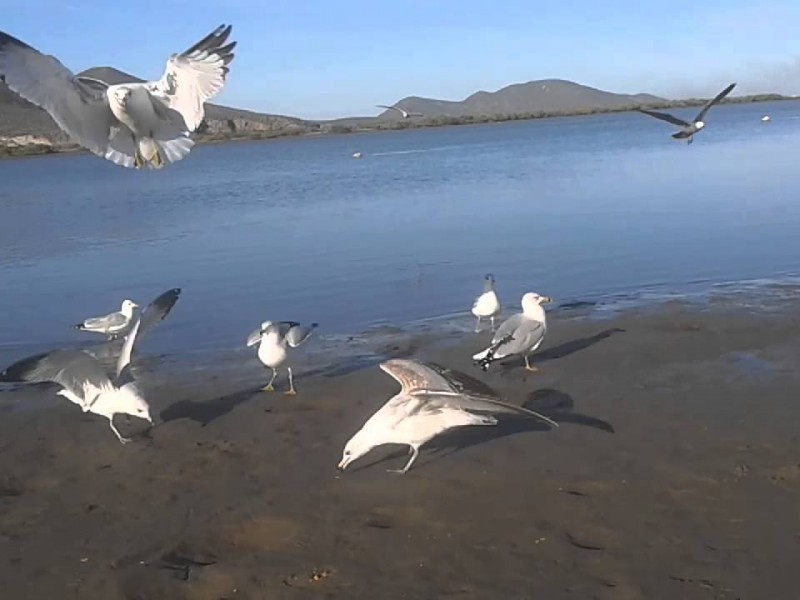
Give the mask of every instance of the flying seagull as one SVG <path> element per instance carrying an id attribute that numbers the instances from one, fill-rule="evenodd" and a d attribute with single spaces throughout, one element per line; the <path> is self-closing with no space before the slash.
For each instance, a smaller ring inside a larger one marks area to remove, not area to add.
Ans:
<path id="1" fill-rule="evenodd" d="M 376 105 L 377 107 L 382 108 L 389 110 L 393 110 L 397 112 L 401 115 L 404 120 L 410 117 L 423 117 L 424 115 L 418 112 L 410 112 L 396 106 Z"/>
<path id="2" fill-rule="evenodd" d="M 112 420 L 116 414 L 125 414 L 144 419 L 153 424 L 149 406 L 135 380 L 131 368 L 131 359 L 136 341 L 146 329 L 164 318 L 177 301 L 180 291 L 176 289 L 161 295 L 136 319 L 124 342 L 113 376 L 109 376 L 99 361 L 87 352 L 67 349 L 33 356 L 16 362 L 0 373 L 0 382 L 55 382 L 63 387 L 58 394 L 81 407 L 84 412 L 90 412 L 107 418 L 111 429 L 123 445 L 130 441 L 119 433 Z"/>
<path id="3" fill-rule="evenodd" d="M 296 322 L 286 321 L 274 323 L 270 321 L 264 321 L 259 328 L 253 331 L 248 337 L 246 343 L 248 347 L 258 344 L 258 357 L 265 366 L 272 369 L 272 376 L 268 384 L 264 387 L 262 391 L 274 391 L 273 383 L 277 375 L 277 369 L 285 360 L 287 356 L 286 345 L 296 348 L 306 340 L 319 324 L 313 323 L 309 326 L 303 326 Z M 292 395 L 296 394 L 293 382 L 293 376 L 291 367 L 287 367 L 290 388 L 286 393 Z"/>
<path id="4" fill-rule="evenodd" d="M 477 322 L 475 331 L 477 334 L 480 330 L 480 325 L 482 317 L 488 317 L 491 322 L 492 330 L 495 331 L 495 317 L 501 313 L 501 306 L 495 291 L 494 286 L 495 280 L 493 274 L 487 274 L 485 277 L 483 293 L 476 298 L 471 309 L 472 314 L 477 317 Z"/>
<path id="5" fill-rule="evenodd" d="M 411 457 L 400 473 L 406 473 L 418 457 L 420 447 L 441 433 L 452 428 L 471 425 L 497 425 L 497 420 L 492 414 L 505 413 L 537 418 L 555 427 L 557 423 L 538 413 L 515 405 L 506 403 L 475 388 L 473 380 L 458 372 L 447 370 L 436 364 L 402 359 L 393 359 L 380 364 L 380 368 L 401 384 L 401 390 L 381 407 L 346 444 L 338 468 L 342 470 L 375 447 L 384 444 L 407 444 L 410 448 Z"/>
<path id="6" fill-rule="evenodd" d="M 81 331 L 86 331 L 99 333 L 107 335 L 109 340 L 114 339 L 122 332 L 128 329 L 133 317 L 133 310 L 140 305 L 128 299 L 122 301 L 120 311 L 97 317 L 88 318 L 74 327 Z"/>
<path id="7" fill-rule="evenodd" d="M 194 143 L 189 134 L 197 129 L 204 117 L 204 102 L 216 95 L 224 85 L 236 42 L 225 44 L 231 32 L 231 26 L 220 26 L 184 52 L 170 56 L 163 76 L 157 81 L 111 85 L 93 78 L 74 75 L 53 56 L 43 54 L 21 41 L 0 30 L 0 72 L 9 88 L 30 102 L 45 109 L 59 126 L 74 141 L 95 154 L 122 166 L 159 168 L 182 159 L 189 153 Z"/>
<path id="8" fill-rule="evenodd" d="M 706 126 L 703 119 L 712 106 L 718 103 L 734 89 L 737 83 L 732 83 L 715 97 L 706 103 L 691 123 L 667 113 L 657 112 L 639 108 L 637 110 L 652 117 L 674 124 L 682 128 L 671 136 L 676 139 L 687 139 L 688 144 L 693 143 L 693 136 Z"/>
<path id="9" fill-rule="evenodd" d="M 525 368 L 530 371 L 539 370 L 529 364 L 529 355 L 537 349 L 543 340 L 547 329 L 545 312 L 542 304 L 551 302 L 551 298 L 541 296 L 532 292 L 524 294 L 521 301 L 522 311 L 510 317 L 502 323 L 495 333 L 489 347 L 473 356 L 473 360 L 486 372 L 490 363 L 510 356 L 523 354 L 525 362 Z"/>

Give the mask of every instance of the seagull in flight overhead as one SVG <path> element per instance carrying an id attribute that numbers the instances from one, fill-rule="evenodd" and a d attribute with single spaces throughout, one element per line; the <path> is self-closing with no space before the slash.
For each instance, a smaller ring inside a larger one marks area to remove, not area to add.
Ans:
<path id="1" fill-rule="evenodd" d="M 0 373 L 0 382 L 55 382 L 63 387 L 58 394 L 81 407 L 84 412 L 90 412 L 107 418 L 111 429 L 123 445 L 131 440 L 121 435 L 112 421 L 116 414 L 125 414 L 146 420 L 153 424 L 149 405 L 134 378 L 131 368 L 131 359 L 136 341 L 146 330 L 162 320 L 170 311 L 179 297 L 180 289 L 174 289 L 166 292 L 153 301 L 135 321 L 124 342 L 113 376 L 109 376 L 105 369 L 95 357 L 82 350 L 65 349 L 28 357 L 13 364 Z"/>
<path id="2" fill-rule="evenodd" d="M 380 364 L 380 368 L 401 384 L 401 390 L 368 419 L 360 430 L 346 443 L 338 469 L 345 470 L 349 464 L 368 453 L 372 448 L 385 444 L 407 444 L 410 448 L 411 457 L 400 473 L 406 473 L 418 457 L 420 447 L 438 435 L 452 428 L 473 425 L 495 425 L 499 422 L 493 415 L 499 413 L 511 414 L 536 418 L 558 428 L 558 423 L 534 411 L 502 401 L 477 388 L 480 383 L 459 372 L 446 369 L 436 364 L 404 359 L 393 359 Z"/>
<path id="3" fill-rule="evenodd" d="M 54 57 L 44 54 L 6 33 L 0 31 L 0 72 L 9 88 L 30 102 L 46 110 L 58 125 L 73 141 L 97 155 L 127 168 L 159 168 L 182 159 L 189 153 L 194 143 L 189 134 L 198 128 L 204 117 L 204 102 L 216 95 L 224 85 L 236 42 L 226 43 L 232 26 L 221 26 L 179 55 L 175 53 L 168 59 L 165 72 L 158 81 L 110 85 L 97 79 L 75 75 Z"/>
<path id="4" fill-rule="evenodd" d="M 705 127 L 704 118 L 710 108 L 719 102 L 733 90 L 737 83 L 732 83 L 715 97 L 706 103 L 691 123 L 667 113 L 659 112 L 638 108 L 636 110 L 650 116 L 670 123 L 682 128 L 671 136 L 676 139 L 686 139 L 688 144 L 693 143 L 693 136 Z"/>
<path id="5" fill-rule="evenodd" d="M 408 112 L 403 109 L 396 106 L 376 105 L 377 107 L 382 108 L 389 110 L 393 110 L 397 112 L 401 115 L 404 120 L 410 117 L 423 117 L 424 115 L 418 112 Z"/>

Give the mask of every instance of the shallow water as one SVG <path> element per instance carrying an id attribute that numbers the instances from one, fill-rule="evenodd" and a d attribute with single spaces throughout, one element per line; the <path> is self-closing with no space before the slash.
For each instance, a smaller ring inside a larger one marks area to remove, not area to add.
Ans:
<path id="1" fill-rule="evenodd" d="M 800 136 L 800 102 L 715 107 L 707 127 L 690 146 L 671 140 L 669 125 L 634 113 L 437 129 L 204 146 L 195 149 L 189 159 L 160 172 L 127 172 L 93 156 L 75 155 L 0 162 L 0 359 L 3 363 L 23 353 L 86 341 L 88 336 L 69 329 L 74 322 L 115 309 L 126 296 L 144 304 L 169 287 L 183 287 L 183 296 L 169 320 L 170 335 L 153 335 L 150 349 L 170 353 L 239 348 L 255 325 L 266 318 L 321 322 L 323 334 L 356 332 L 380 322 L 401 324 L 467 310 L 489 270 L 495 274 L 501 299 L 512 311 L 523 292 L 532 289 L 563 302 L 752 279 L 778 279 L 798 273 L 797 233 L 800 222 L 800 176 L 796 167 Z M 771 114 L 772 123 L 762 124 L 760 115 Z"/>

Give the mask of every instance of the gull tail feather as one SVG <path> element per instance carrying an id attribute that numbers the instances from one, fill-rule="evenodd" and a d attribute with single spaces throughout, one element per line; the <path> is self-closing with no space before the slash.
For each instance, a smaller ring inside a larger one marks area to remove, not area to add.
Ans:
<path id="1" fill-rule="evenodd" d="M 497 356 L 497 352 L 500 347 L 513 339 L 513 336 L 508 335 L 493 343 L 485 350 L 473 355 L 473 361 L 480 366 L 483 371 L 487 371 L 490 364 L 505 357 L 505 355 Z"/>

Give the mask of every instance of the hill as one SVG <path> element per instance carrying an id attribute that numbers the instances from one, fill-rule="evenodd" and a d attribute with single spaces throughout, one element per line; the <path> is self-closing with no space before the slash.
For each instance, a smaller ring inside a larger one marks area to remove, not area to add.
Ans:
<path id="1" fill-rule="evenodd" d="M 560 79 L 545 79 L 510 85 L 494 92 L 479 91 L 460 101 L 448 101 L 411 96 L 402 99 L 395 105 L 407 111 L 419 112 L 428 117 L 456 117 L 490 115 L 509 115 L 543 113 L 566 113 L 589 110 L 616 109 L 641 105 L 663 103 L 665 99 L 647 94 L 619 94 L 601 90 Z M 384 111 L 379 118 L 397 118 L 396 111 Z"/>

